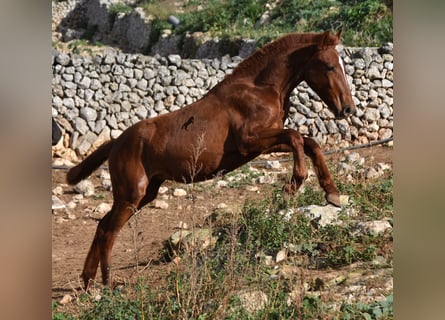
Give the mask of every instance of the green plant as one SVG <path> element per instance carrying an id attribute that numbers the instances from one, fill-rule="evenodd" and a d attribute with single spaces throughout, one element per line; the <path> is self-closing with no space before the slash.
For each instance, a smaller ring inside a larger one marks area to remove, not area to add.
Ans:
<path id="1" fill-rule="evenodd" d="M 344 30 L 343 42 L 347 45 L 378 45 L 392 40 L 392 13 L 381 0 L 352 1 L 348 0 L 317 0 L 307 1 L 289 0 L 278 3 L 272 10 L 268 11 L 265 1 L 246 0 L 240 1 L 231 0 L 221 1 L 212 0 L 207 2 L 197 1 L 190 1 L 186 6 L 184 12 L 178 15 L 182 23 L 174 30 L 178 34 L 197 31 L 208 32 L 214 35 L 223 36 L 227 35 L 231 38 L 244 37 L 251 37 L 259 40 L 259 46 L 273 39 L 288 32 L 318 32 L 328 30 Z M 259 24 L 260 19 L 267 11 L 270 17 L 269 23 Z"/>
<path id="2" fill-rule="evenodd" d="M 387 296 L 385 300 L 368 304 L 359 303 L 355 304 L 342 304 L 340 311 L 341 311 L 340 318 L 345 320 L 361 318 L 366 320 L 377 319 L 381 320 L 386 319 L 393 319 L 394 314 L 393 309 L 393 294 Z"/>
<path id="3" fill-rule="evenodd" d="M 339 187 L 340 193 L 349 195 L 354 204 L 362 215 L 367 217 L 367 219 L 381 219 L 385 217 L 389 217 L 392 213 L 393 207 L 393 178 L 391 173 L 387 177 L 369 183 L 365 181 L 358 181 L 354 183 L 341 183 L 341 181 L 336 181 Z"/>

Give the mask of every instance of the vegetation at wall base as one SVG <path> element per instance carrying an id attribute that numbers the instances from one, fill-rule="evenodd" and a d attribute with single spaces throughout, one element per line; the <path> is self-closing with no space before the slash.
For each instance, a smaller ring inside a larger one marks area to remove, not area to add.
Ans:
<path id="1" fill-rule="evenodd" d="M 175 34 L 182 34 L 196 32 L 204 32 L 224 39 L 251 38 L 256 39 L 260 46 L 282 35 L 292 32 L 319 32 L 327 30 L 343 30 L 343 43 L 347 46 L 379 46 L 387 42 L 393 42 L 393 29 L 392 25 L 393 19 L 392 10 L 385 4 L 392 1 L 374 0 L 313 0 L 309 1 L 289 0 L 280 1 L 276 6 L 273 1 L 261 0 L 213 0 L 207 1 L 191 0 L 186 3 L 180 12 L 176 12 L 175 7 L 158 0 L 143 0 L 138 4 L 144 7 L 147 13 L 154 16 L 156 20 L 165 21 L 167 15 L 176 15 L 181 23 L 175 28 L 162 23 L 163 26 L 171 28 Z"/>

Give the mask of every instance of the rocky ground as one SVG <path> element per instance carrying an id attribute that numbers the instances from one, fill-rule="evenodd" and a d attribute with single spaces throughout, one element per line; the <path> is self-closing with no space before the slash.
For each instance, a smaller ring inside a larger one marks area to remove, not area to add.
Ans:
<path id="1" fill-rule="evenodd" d="M 165 277 L 175 266 L 175 262 L 164 262 L 160 253 L 163 247 L 163 243 L 179 230 L 190 232 L 204 227 L 204 222 L 215 210 L 222 209 L 229 212 L 239 210 L 247 199 L 261 199 L 272 192 L 272 184 L 287 177 L 290 163 L 276 161 L 289 158 L 287 154 L 278 154 L 257 159 L 247 170 L 239 170 L 232 175 L 195 185 L 185 185 L 177 183 L 167 182 L 160 191 L 158 198 L 139 212 L 123 229 L 119 235 L 113 249 L 112 277 L 120 283 L 134 283 L 138 277 L 148 273 L 152 282 L 148 285 L 155 286 L 166 281 Z M 66 185 L 65 179 L 66 170 L 53 170 L 53 235 L 52 246 L 53 284 L 52 297 L 59 305 L 58 311 L 69 312 L 76 308 L 73 301 L 82 293 L 80 275 L 85 257 L 92 240 L 98 221 L 110 208 L 112 201 L 108 171 L 104 169 L 97 170 L 89 179 L 75 187 Z M 306 270 L 305 278 L 310 279 L 320 279 L 324 285 L 324 292 L 329 292 L 330 297 L 342 301 L 360 301 L 364 303 L 382 300 L 392 292 L 393 278 L 392 260 L 388 261 L 378 256 L 371 264 L 358 262 L 339 269 L 328 271 Z M 352 170 L 361 170 L 365 179 L 371 180 L 392 170 L 391 148 L 382 147 L 371 148 L 327 156 L 336 166 L 339 174 L 347 176 Z M 338 210 L 331 206 L 313 206 L 306 209 L 308 214 L 313 216 L 317 223 L 335 223 Z M 357 232 L 366 232 L 380 234 L 392 232 L 392 226 L 386 220 L 358 224 Z M 274 257 L 264 257 L 268 263 L 277 263 L 276 273 L 284 277 L 296 271 L 281 261 L 286 255 L 280 252 Z M 62 158 L 53 158 L 53 166 L 71 165 L 70 161 Z M 388 250 L 392 251 L 392 244 Z"/>

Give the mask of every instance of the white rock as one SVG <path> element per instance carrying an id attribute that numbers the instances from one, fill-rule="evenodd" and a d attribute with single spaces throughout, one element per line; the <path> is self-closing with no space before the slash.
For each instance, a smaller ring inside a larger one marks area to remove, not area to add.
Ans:
<path id="1" fill-rule="evenodd" d="M 102 187 L 107 190 L 111 191 L 112 190 L 112 186 L 111 179 L 102 179 L 101 182 Z"/>
<path id="2" fill-rule="evenodd" d="M 55 187 L 52 191 L 52 194 L 55 195 L 61 195 L 63 194 L 63 190 L 62 186 L 58 185 L 60 186 Z"/>
<path id="3" fill-rule="evenodd" d="M 383 171 L 379 171 L 374 168 L 371 167 L 366 169 L 366 179 L 372 179 L 380 177 L 382 174 L 383 176 Z"/>
<path id="4" fill-rule="evenodd" d="M 55 158 L 52 164 L 54 166 L 62 166 L 73 167 L 74 165 L 74 163 L 68 159 L 62 158 Z"/>
<path id="5" fill-rule="evenodd" d="M 392 230 L 392 226 L 391 225 L 388 221 L 384 220 L 374 220 L 376 221 L 361 222 L 357 225 L 360 230 L 368 234 L 375 236 L 382 234 L 387 230 Z"/>
<path id="6" fill-rule="evenodd" d="M 156 199 L 154 202 L 154 207 L 160 209 L 168 209 L 169 205 L 167 202 L 162 200 Z"/>
<path id="7" fill-rule="evenodd" d="M 267 175 L 262 176 L 258 177 L 257 182 L 260 184 L 271 184 L 275 182 L 275 178 L 274 175 L 267 174 Z"/>
<path id="8" fill-rule="evenodd" d="M 287 209 L 284 209 L 279 211 L 278 213 L 283 216 L 283 219 L 288 222 L 292 217 L 294 213 L 294 210 L 291 208 Z"/>
<path id="9" fill-rule="evenodd" d="M 177 231 L 170 236 L 170 241 L 173 245 L 177 246 L 180 242 L 182 242 L 184 238 L 191 234 L 191 231 L 185 230 L 181 230 Z"/>
<path id="10" fill-rule="evenodd" d="M 111 209 L 112 208 L 112 204 L 108 203 L 101 203 L 92 211 L 99 214 L 104 214 L 108 213 Z"/>
<path id="11" fill-rule="evenodd" d="M 390 164 L 382 163 L 381 162 L 376 165 L 377 170 L 385 171 L 390 170 L 391 170 L 391 166 Z"/>
<path id="12" fill-rule="evenodd" d="M 52 210 L 63 209 L 67 206 L 59 199 L 59 198 L 54 195 L 52 197 Z"/>
<path id="13" fill-rule="evenodd" d="M 275 161 L 266 161 L 265 168 L 270 169 L 277 169 L 281 168 L 281 165 L 279 161 L 277 160 L 273 160 Z"/>
<path id="14" fill-rule="evenodd" d="M 61 299 L 59 303 L 62 305 L 65 305 L 69 303 L 73 300 L 72 296 L 68 294 L 67 294 L 65 295 L 64 295 L 62 299 Z"/>
<path id="15" fill-rule="evenodd" d="M 69 209 L 74 209 L 77 205 L 75 201 L 70 201 L 67 205 L 66 203 L 66 207 Z"/>
<path id="16" fill-rule="evenodd" d="M 162 186 L 161 186 L 158 191 L 158 194 L 162 194 L 161 195 L 166 193 L 167 191 L 168 193 L 168 187 Z"/>
<path id="17" fill-rule="evenodd" d="M 83 180 L 74 186 L 74 190 L 79 193 L 85 196 L 90 196 L 94 194 L 95 190 L 94 191 L 94 186 L 92 182 L 88 180 Z"/>
<path id="18" fill-rule="evenodd" d="M 342 209 L 329 204 L 329 205 L 324 206 L 312 205 L 304 207 L 300 207 L 299 210 L 303 211 L 306 216 L 312 220 L 317 222 L 321 227 L 331 224 L 339 224 L 338 217 L 339 213 Z"/>
<path id="19" fill-rule="evenodd" d="M 219 203 L 216 207 L 218 209 L 224 209 L 228 207 L 227 204 L 223 203 Z"/>
<path id="20" fill-rule="evenodd" d="M 183 197 L 187 195 L 187 194 L 186 190 L 180 188 L 176 188 L 173 193 L 174 196 L 177 197 Z"/>
<path id="21" fill-rule="evenodd" d="M 287 256 L 287 251 L 283 249 L 284 250 L 281 250 L 277 253 L 275 261 L 277 262 L 275 263 L 279 263 L 285 260 L 286 260 Z"/>
<path id="22" fill-rule="evenodd" d="M 360 158 L 360 154 L 356 152 L 354 152 L 347 155 L 346 159 L 349 163 L 353 163 L 359 160 Z"/>
<path id="23" fill-rule="evenodd" d="M 349 196 L 345 195 L 340 195 L 340 205 L 344 206 L 348 204 L 349 202 Z"/>
<path id="24" fill-rule="evenodd" d="M 227 187 L 229 183 L 227 181 L 223 180 L 218 180 L 220 181 L 217 181 L 216 185 L 218 186 L 216 187 L 223 188 Z"/>

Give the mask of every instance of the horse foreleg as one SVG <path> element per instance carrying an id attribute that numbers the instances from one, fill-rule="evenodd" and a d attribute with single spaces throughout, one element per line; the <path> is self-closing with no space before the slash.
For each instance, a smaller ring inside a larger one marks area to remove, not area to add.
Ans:
<path id="1" fill-rule="evenodd" d="M 313 139 L 304 136 L 304 150 L 305 154 L 309 156 L 313 164 L 314 169 L 318 178 L 320 185 L 325 192 L 325 195 L 327 202 L 339 207 L 341 206 L 340 199 L 340 194 L 336 186 L 332 176 L 328 168 L 323 155 L 322 151 L 320 147 Z"/>
<path id="2" fill-rule="evenodd" d="M 275 151 L 291 151 L 293 154 L 293 160 L 294 160 L 292 176 L 290 183 L 285 184 L 283 191 L 293 194 L 297 191 L 307 177 L 307 168 L 304 159 L 304 141 L 302 136 L 296 131 L 292 129 L 273 129 L 255 130 L 258 132 L 254 137 L 246 138 L 240 144 L 240 150 L 242 154 L 257 153 L 269 153 Z"/>

